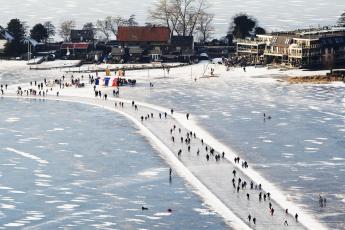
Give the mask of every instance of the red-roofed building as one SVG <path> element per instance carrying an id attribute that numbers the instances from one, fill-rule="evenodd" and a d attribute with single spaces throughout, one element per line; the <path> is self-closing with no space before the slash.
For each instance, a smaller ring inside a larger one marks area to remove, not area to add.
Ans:
<path id="1" fill-rule="evenodd" d="M 69 56 L 73 58 L 77 58 L 88 59 L 88 53 L 93 50 L 93 45 L 92 43 L 84 42 L 74 43 L 68 42 L 64 42 L 66 43 L 62 43 L 60 51 L 61 52 L 61 56 Z"/>
<path id="2" fill-rule="evenodd" d="M 140 44 L 145 43 L 161 43 L 168 44 L 170 41 L 170 36 L 171 30 L 167 27 L 148 26 L 146 27 L 119 27 L 118 30 L 118 35 L 117 37 L 119 42 L 124 43 Z"/>
<path id="3" fill-rule="evenodd" d="M 136 59 L 140 56 L 146 56 L 155 61 L 160 60 L 161 56 L 169 51 L 170 41 L 170 36 L 171 32 L 168 27 L 155 26 L 151 26 L 141 27 L 136 26 L 134 27 L 119 27 L 118 30 L 117 40 L 120 43 L 122 48 L 126 49 L 128 54 L 128 59 Z M 138 54 L 138 50 L 142 50 L 141 54 Z"/>

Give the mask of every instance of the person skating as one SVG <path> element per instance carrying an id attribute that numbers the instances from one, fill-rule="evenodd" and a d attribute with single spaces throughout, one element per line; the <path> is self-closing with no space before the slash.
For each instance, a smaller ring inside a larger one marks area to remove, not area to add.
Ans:
<path id="1" fill-rule="evenodd" d="M 275 212 L 274 208 L 271 208 L 271 216 L 275 215 L 274 214 L 274 210 Z"/>
<path id="2" fill-rule="evenodd" d="M 182 153 L 182 152 L 181 148 L 178 152 L 178 157 L 180 157 Z"/>

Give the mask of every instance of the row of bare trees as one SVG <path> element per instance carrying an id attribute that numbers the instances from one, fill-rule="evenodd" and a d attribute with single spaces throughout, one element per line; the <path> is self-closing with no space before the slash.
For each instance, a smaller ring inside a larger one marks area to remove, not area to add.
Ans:
<path id="1" fill-rule="evenodd" d="M 214 15 L 207 12 L 209 6 L 207 0 L 158 0 L 154 5 L 149 11 L 149 17 L 153 22 L 169 27 L 171 31 L 172 35 L 189 36 L 193 36 L 197 34 L 201 42 L 204 42 L 209 39 L 214 31 L 213 22 Z"/>
<path id="2" fill-rule="evenodd" d="M 109 40 L 111 36 L 115 36 L 116 37 L 119 25 L 120 26 L 134 26 L 138 25 L 137 21 L 135 19 L 135 15 L 131 15 L 128 19 L 126 19 L 120 16 L 108 16 L 104 19 L 100 20 L 97 20 L 96 25 L 95 25 L 91 22 L 84 24 L 83 29 L 92 30 L 95 36 L 96 35 L 98 31 L 101 37 L 99 38 L 109 41 Z M 70 40 L 70 35 L 72 28 L 73 30 L 76 26 L 76 25 L 75 21 L 71 20 L 67 20 L 67 21 L 62 22 L 59 28 L 58 32 L 61 37 L 66 41 Z"/>
<path id="3" fill-rule="evenodd" d="M 208 12 L 209 6 L 207 0 L 157 0 L 149 11 L 149 20 L 153 23 L 147 23 L 147 25 L 156 24 L 169 27 L 171 31 L 171 35 L 188 36 L 193 36 L 197 35 L 200 41 L 203 43 L 210 39 L 214 31 L 213 23 L 214 15 Z M 134 26 L 139 25 L 135 19 L 135 15 L 131 15 L 128 19 L 118 16 L 109 16 L 101 20 L 97 20 L 96 24 L 88 23 L 84 25 L 84 29 L 92 29 L 96 35 L 98 33 L 104 40 L 108 41 L 112 35 L 116 37 L 119 26 Z M 69 40 L 70 31 L 75 28 L 75 22 L 70 20 L 61 23 L 58 31 L 59 35 L 65 40 Z"/>

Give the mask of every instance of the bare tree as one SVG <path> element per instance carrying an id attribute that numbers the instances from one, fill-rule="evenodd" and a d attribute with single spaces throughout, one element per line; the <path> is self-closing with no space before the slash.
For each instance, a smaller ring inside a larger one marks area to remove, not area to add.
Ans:
<path id="1" fill-rule="evenodd" d="M 131 15 L 130 16 L 125 22 L 126 25 L 129 26 L 137 26 L 138 24 L 138 23 L 135 18 L 137 16 L 133 14 Z"/>
<path id="2" fill-rule="evenodd" d="M 345 12 L 343 13 L 342 13 L 337 22 L 338 26 L 343 27 L 345 27 Z"/>
<path id="3" fill-rule="evenodd" d="M 62 22 L 60 26 L 59 31 L 58 31 L 60 36 L 66 41 L 68 41 L 70 38 L 70 34 L 72 29 L 75 28 L 75 21 L 71 20 L 66 21 Z"/>
<path id="4" fill-rule="evenodd" d="M 106 20 L 108 21 L 109 25 L 109 30 L 114 34 L 112 35 L 117 36 L 118 28 L 118 27 L 123 26 L 126 24 L 126 20 L 122 17 L 121 16 L 118 16 L 114 17 L 107 17 Z"/>
<path id="5" fill-rule="evenodd" d="M 172 34 L 176 31 L 177 23 L 178 25 L 179 16 L 178 12 L 175 10 L 171 0 L 158 0 L 154 5 L 149 11 L 149 19 L 153 20 L 153 21 L 166 26 L 169 28 Z"/>
<path id="6" fill-rule="evenodd" d="M 159 0 L 149 12 L 151 19 L 168 27 L 169 27 L 173 34 L 174 33 L 183 36 L 191 36 L 195 34 L 198 22 L 201 15 L 205 14 L 208 7 L 207 0 Z"/>
<path id="7" fill-rule="evenodd" d="M 108 17 L 104 20 L 98 20 L 96 24 L 97 28 L 98 31 L 103 35 L 104 35 L 106 41 L 110 41 L 109 40 L 111 33 L 111 20 L 110 22 L 111 17 Z"/>
<path id="8" fill-rule="evenodd" d="M 196 29 L 200 36 L 200 42 L 203 44 L 209 39 L 211 38 L 214 31 L 213 23 L 214 15 L 206 13 L 205 13 L 200 16 L 198 21 L 197 23 L 197 27 Z"/>
<path id="9" fill-rule="evenodd" d="M 48 37 L 48 39 L 54 36 L 55 36 L 56 32 L 55 34 L 55 26 L 49 21 L 48 21 L 43 24 L 47 31 Z"/>
<path id="10" fill-rule="evenodd" d="M 138 25 L 138 23 L 135 19 L 135 15 L 131 15 L 128 20 L 120 16 L 113 17 L 109 16 L 107 17 L 103 20 L 98 20 L 96 26 L 97 24 L 97 29 L 105 38 L 108 41 L 111 35 L 117 36 L 118 28 L 121 26 L 134 26 Z"/>

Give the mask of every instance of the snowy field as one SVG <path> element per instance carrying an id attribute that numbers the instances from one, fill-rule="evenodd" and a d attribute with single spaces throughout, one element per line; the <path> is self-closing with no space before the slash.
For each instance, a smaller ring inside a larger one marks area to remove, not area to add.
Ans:
<path id="1" fill-rule="evenodd" d="M 199 200 L 190 187 L 185 185 L 184 181 L 174 173 L 169 183 L 169 168 L 150 145 L 126 119 L 95 107 L 69 103 L 34 100 L 21 100 L 7 99 L 0 102 L 0 150 L 2 157 L 0 161 L 0 229 L 6 229 L 11 227 L 31 229 L 158 229 L 228 229 L 222 218 L 211 211 Z M 142 212 L 142 205 L 150 209 Z M 169 207 L 173 213 L 168 212 Z"/>
<path id="2" fill-rule="evenodd" d="M 345 229 L 344 219 L 345 207 L 344 199 L 345 189 L 344 185 L 345 157 L 343 152 L 344 124 L 344 95 L 345 89 L 343 83 L 337 83 L 326 85 L 290 85 L 285 83 L 277 82 L 277 77 L 320 74 L 320 72 L 306 72 L 301 70 L 293 71 L 268 70 L 264 68 L 250 68 L 244 73 L 242 69 L 234 69 L 227 72 L 223 66 L 200 64 L 195 66 L 176 69 L 172 69 L 169 75 L 161 70 L 127 72 L 127 77 L 138 79 L 137 87 L 121 88 L 121 97 L 149 103 L 168 108 L 174 108 L 181 113 L 188 112 L 192 113 L 192 120 L 212 135 L 223 144 L 234 150 L 238 155 L 247 160 L 252 168 L 279 188 L 287 198 L 297 204 L 321 222 L 333 229 Z M 33 79 L 54 78 L 60 77 L 63 73 L 56 71 L 27 71 L 22 64 L 14 63 L 0 62 L 0 81 L 10 83 L 27 82 Z M 82 95 L 93 96 L 89 89 L 65 89 L 61 94 L 78 96 Z M 217 78 L 203 78 L 204 69 L 207 76 L 211 67 L 216 69 Z M 326 207 L 320 208 L 318 202 L 319 194 L 325 196 L 328 202 Z M 264 120 L 263 113 L 272 116 L 272 120 Z M 101 88 L 103 92 L 109 90 L 109 96 L 112 89 Z M 149 88 L 149 82 L 155 84 L 153 88 Z"/>

